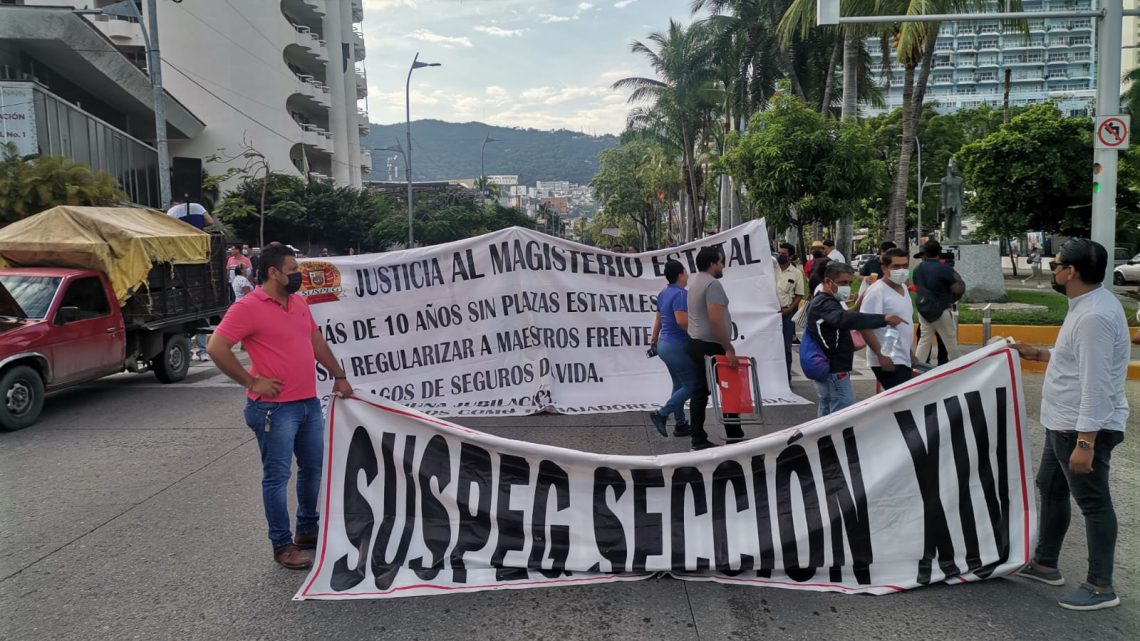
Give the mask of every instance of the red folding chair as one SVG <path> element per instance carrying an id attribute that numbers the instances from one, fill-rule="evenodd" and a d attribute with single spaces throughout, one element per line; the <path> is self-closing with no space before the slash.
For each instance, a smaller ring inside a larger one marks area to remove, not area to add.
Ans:
<path id="1" fill-rule="evenodd" d="M 723 425 L 726 413 L 737 414 L 741 425 L 763 425 L 762 402 L 755 359 L 751 357 L 737 356 L 738 368 L 732 369 L 726 356 L 705 357 L 707 379 L 716 416 Z"/>

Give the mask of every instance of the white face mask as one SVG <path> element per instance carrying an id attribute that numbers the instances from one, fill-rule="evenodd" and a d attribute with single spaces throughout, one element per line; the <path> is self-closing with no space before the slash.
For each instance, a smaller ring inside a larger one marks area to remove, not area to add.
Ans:
<path id="1" fill-rule="evenodd" d="M 846 300 L 850 297 L 852 289 L 850 285 L 838 285 L 835 297 L 840 300 Z"/>
<path id="2" fill-rule="evenodd" d="M 907 278 L 909 273 L 907 269 L 894 269 L 889 271 L 889 277 L 891 281 L 897 284 L 904 284 Z"/>

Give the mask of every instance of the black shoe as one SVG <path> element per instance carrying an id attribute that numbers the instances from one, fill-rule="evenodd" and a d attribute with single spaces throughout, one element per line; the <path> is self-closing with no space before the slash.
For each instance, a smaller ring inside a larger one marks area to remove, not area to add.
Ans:
<path id="1" fill-rule="evenodd" d="M 717 446 L 716 444 L 706 440 L 701 441 L 697 441 L 692 443 L 691 447 L 691 451 L 698 451 L 713 448 Z"/>
<path id="2" fill-rule="evenodd" d="M 673 432 L 673 436 L 678 437 L 686 437 L 691 436 L 692 432 L 692 426 L 686 423 L 682 423 L 680 424 L 676 424 Z"/>
<path id="3" fill-rule="evenodd" d="M 655 411 L 648 413 L 651 421 L 658 432 L 663 437 L 667 437 L 668 433 L 666 421 L 667 421 L 666 417 L 661 416 L 658 412 Z"/>
<path id="4" fill-rule="evenodd" d="M 743 437 L 731 437 L 725 439 L 725 445 L 730 445 L 739 443 L 749 439 Z"/>

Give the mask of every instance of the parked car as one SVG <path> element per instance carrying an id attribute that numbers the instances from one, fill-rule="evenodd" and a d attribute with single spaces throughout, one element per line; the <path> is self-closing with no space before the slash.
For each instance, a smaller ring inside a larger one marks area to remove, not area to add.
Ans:
<path id="1" fill-rule="evenodd" d="M 136 209 L 59 207 L 18 222 L 0 231 L 0 257 L 10 266 L 0 268 L 0 430 L 19 430 L 33 425 L 41 413 L 47 393 L 124 371 L 137 372 L 152 371 L 162 383 L 174 383 L 186 377 L 190 359 L 189 336 L 206 332 L 221 319 L 229 303 L 224 238 L 205 234 L 160 212 Z M 70 234 L 68 246 L 59 245 L 60 233 Z"/>
<path id="2" fill-rule="evenodd" d="M 1113 274 L 1113 284 L 1119 286 L 1134 282 L 1140 282 L 1140 254 L 1137 254 L 1122 264 L 1115 267 Z"/>
<path id="3" fill-rule="evenodd" d="M 853 259 L 851 263 L 852 268 L 858 273 L 859 271 L 866 262 L 875 256 L 872 254 L 857 254 Z"/>
<path id="4" fill-rule="evenodd" d="M 1134 253 L 1129 249 L 1125 247 L 1114 247 L 1114 268 L 1128 263 Z"/>

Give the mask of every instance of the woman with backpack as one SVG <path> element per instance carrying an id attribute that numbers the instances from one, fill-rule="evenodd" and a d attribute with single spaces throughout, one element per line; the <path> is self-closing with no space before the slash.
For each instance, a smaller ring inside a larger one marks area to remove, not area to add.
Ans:
<path id="1" fill-rule="evenodd" d="M 852 336 L 853 330 L 860 331 L 867 345 L 877 355 L 880 347 L 872 331 L 889 325 L 895 327 L 904 320 L 896 315 L 869 314 L 845 310 L 840 303 L 850 297 L 854 272 L 848 264 L 832 261 L 827 265 L 820 291 L 812 299 L 807 314 L 807 322 L 800 348 L 801 366 L 806 376 L 814 381 L 819 397 L 818 416 L 825 416 L 852 405 L 856 401 L 850 378 L 856 348 Z"/>

